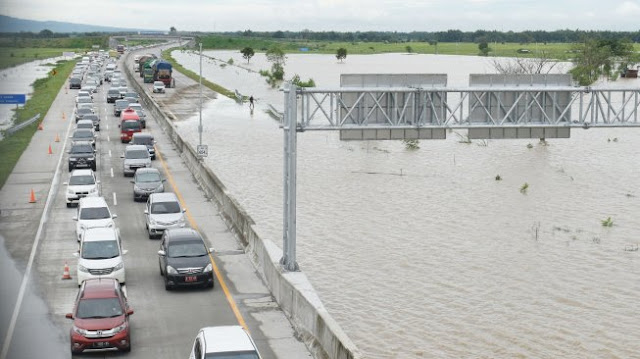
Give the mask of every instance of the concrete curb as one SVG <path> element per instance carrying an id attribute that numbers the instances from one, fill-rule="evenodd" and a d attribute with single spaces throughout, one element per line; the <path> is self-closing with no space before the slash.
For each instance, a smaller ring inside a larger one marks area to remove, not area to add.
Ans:
<path id="1" fill-rule="evenodd" d="M 319 358 L 344 359 L 358 359 L 362 357 L 355 345 L 327 311 L 304 273 L 300 272 L 284 272 L 279 263 L 282 252 L 272 241 L 260 238 L 253 228 L 255 223 L 242 207 L 227 193 L 224 185 L 215 174 L 198 159 L 195 149 L 181 137 L 172 122 L 153 99 L 147 95 L 144 89 L 135 79 L 128 66 L 125 66 L 125 72 L 138 93 L 147 110 L 175 145 L 177 151 L 192 174 L 209 198 L 215 199 L 228 226 L 237 234 L 257 269 L 261 272 L 266 285 L 301 337 L 315 356 Z M 125 56 L 125 61 L 129 61 L 129 53 Z"/>

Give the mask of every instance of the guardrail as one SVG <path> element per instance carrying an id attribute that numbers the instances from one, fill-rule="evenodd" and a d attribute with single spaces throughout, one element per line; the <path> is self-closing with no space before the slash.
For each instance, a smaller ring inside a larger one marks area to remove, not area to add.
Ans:
<path id="1" fill-rule="evenodd" d="M 180 136 L 172 122 L 153 99 L 147 95 L 144 88 L 135 79 L 128 66 L 124 66 L 126 74 L 138 93 L 146 109 L 175 145 L 182 159 L 207 196 L 218 203 L 222 216 L 229 226 L 243 243 L 246 251 L 263 277 L 265 283 L 278 303 L 290 320 L 297 332 L 317 358 L 344 359 L 359 359 L 361 356 L 355 345 L 338 324 L 327 311 L 304 273 L 300 272 L 284 272 L 279 262 L 282 252 L 271 240 L 261 238 L 254 230 L 254 222 L 251 218 L 234 198 L 227 194 L 225 186 L 215 174 L 198 158 L 196 150 Z M 124 59 L 128 61 L 129 53 Z"/>
<path id="2" fill-rule="evenodd" d="M 26 127 L 35 122 L 40 118 L 40 114 L 39 113 L 32 118 L 21 123 L 6 130 L 4 132 L 8 135 L 12 135 L 16 132 Z"/>

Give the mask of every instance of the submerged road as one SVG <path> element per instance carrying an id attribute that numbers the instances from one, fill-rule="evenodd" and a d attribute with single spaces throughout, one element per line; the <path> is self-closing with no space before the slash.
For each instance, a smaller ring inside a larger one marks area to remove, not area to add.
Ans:
<path id="1" fill-rule="evenodd" d="M 239 243 L 219 216 L 216 206 L 205 197 L 167 138 L 151 117 L 147 119 L 147 131 L 156 136 L 158 156 L 151 166 L 159 169 L 166 179 L 165 190 L 177 193 L 187 211 L 189 222 L 201 232 L 209 247 L 217 248 L 212 258 L 219 269 L 215 289 L 203 289 L 166 291 L 159 273 L 157 252 L 160 241 L 148 239 L 144 224 L 144 202 L 133 202 L 131 178 L 123 176 L 121 154 L 126 146 L 119 141 L 118 119 L 113 115 L 113 104 L 107 104 L 105 96 L 110 83 L 105 82 L 94 96 L 95 108 L 101 119 L 101 128 L 97 140 L 97 176 L 101 183 L 101 194 L 118 217 L 115 221 L 120 230 L 123 246 L 129 253 L 125 256 L 126 286 L 130 304 L 136 313 L 131 317 L 132 353 L 88 353 L 82 357 L 125 356 L 140 358 L 187 358 L 197 330 L 203 326 L 245 324 L 264 358 L 311 358 L 305 345 L 297 339 L 291 324 L 275 302 Z M 75 252 L 77 248 L 74 217 L 76 209 L 66 207 L 64 182 L 68 180 L 67 161 L 69 142 L 64 140 L 73 127 L 75 90 L 62 89 L 43 122 L 44 130 L 38 131 L 0 193 L 0 235 L 4 237 L 7 253 L 16 260 L 14 270 L 4 269 L 12 262 L 2 259 L 2 267 L 12 278 L 2 284 L 1 339 L 9 358 L 34 357 L 45 354 L 52 359 L 64 347 L 68 358 L 70 321 L 63 316 L 71 311 L 77 291 Z M 30 270 L 25 299 L 18 300 L 17 292 Z M 61 280 L 64 263 L 69 263 L 73 280 Z M 37 197 L 37 203 L 28 203 L 31 188 Z M 15 330 L 10 329 L 12 312 L 16 318 Z M 28 329 L 39 327 L 44 334 Z M 42 230 L 38 236 L 38 224 L 42 221 Z M 220 280 L 226 283 L 227 291 L 223 290 Z M 50 144 L 53 154 L 46 153 Z M 51 201 L 46 200 L 51 189 Z M 28 260 L 33 250 L 33 261 Z M 61 142 L 53 141 L 57 135 Z"/>

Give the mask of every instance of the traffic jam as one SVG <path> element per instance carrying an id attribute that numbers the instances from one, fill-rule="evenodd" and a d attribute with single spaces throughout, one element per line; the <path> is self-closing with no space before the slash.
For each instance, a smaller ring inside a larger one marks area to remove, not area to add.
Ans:
<path id="1" fill-rule="evenodd" d="M 148 127 L 152 125 L 140 101 L 140 95 L 129 86 L 125 73 L 119 68 L 125 64 L 102 50 L 88 54 L 79 61 L 70 76 L 68 89 L 75 97 L 74 119 L 75 125 L 67 145 L 68 174 L 63 173 L 66 204 L 71 220 L 75 222 L 75 238 L 79 248 L 73 255 L 77 261 L 75 273 L 70 273 L 66 264 L 63 278 L 76 281 L 79 288 L 70 312 L 65 315 L 72 323 L 70 334 L 70 349 L 72 354 L 94 351 L 114 351 L 128 352 L 132 350 L 130 321 L 135 320 L 133 305 L 127 298 L 127 239 L 122 239 L 118 221 L 131 221 L 129 217 L 120 219 L 108 203 L 115 204 L 116 198 L 103 197 L 100 173 L 109 173 L 97 152 L 110 137 L 101 134 L 117 126 L 122 153 L 114 156 L 119 159 L 122 176 L 131 180 L 131 203 L 143 202 L 144 233 L 140 233 L 140 237 L 159 240 L 157 253 L 159 278 L 154 280 L 162 280 L 166 291 L 182 288 L 214 288 L 213 251 L 199 232 L 191 227 L 185 215 L 187 211 L 167 181 L 166 174 L 157 163 L 161 154 L 157 152 L 155 139 Z M 224 358 L 258 359 L 260 355 L 250 335 L 241 325 L 204 327 L 193 338 L 193 347 L 184 349 L 194 358 L 217 357 L 214 353 L 224 353 Z M 164 94 L 166 90 L 162 81 L 153 81 L 148 92 Z M 141 68 L 138 55 L 131 66 Z M 120 206 L 128 206 L 127 200 L 120 199 Z M 101 116 L 100 106 L 107 109 Z M 115 171 L 111 166 L 111 178 Z"/>

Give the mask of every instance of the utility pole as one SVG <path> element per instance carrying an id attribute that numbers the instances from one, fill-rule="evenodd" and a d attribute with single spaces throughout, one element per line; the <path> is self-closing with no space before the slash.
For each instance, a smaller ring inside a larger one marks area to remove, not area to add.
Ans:
<path id="1" fill-rule="evenodd" d="M 198 129 L 199 133 L 199 145 L 202 145 L 202 129 L 203 131 L 202 122 L 202 43 L 199 44 L 200 50 L 200 68 L 199 89 L 199 125 Z"/>

